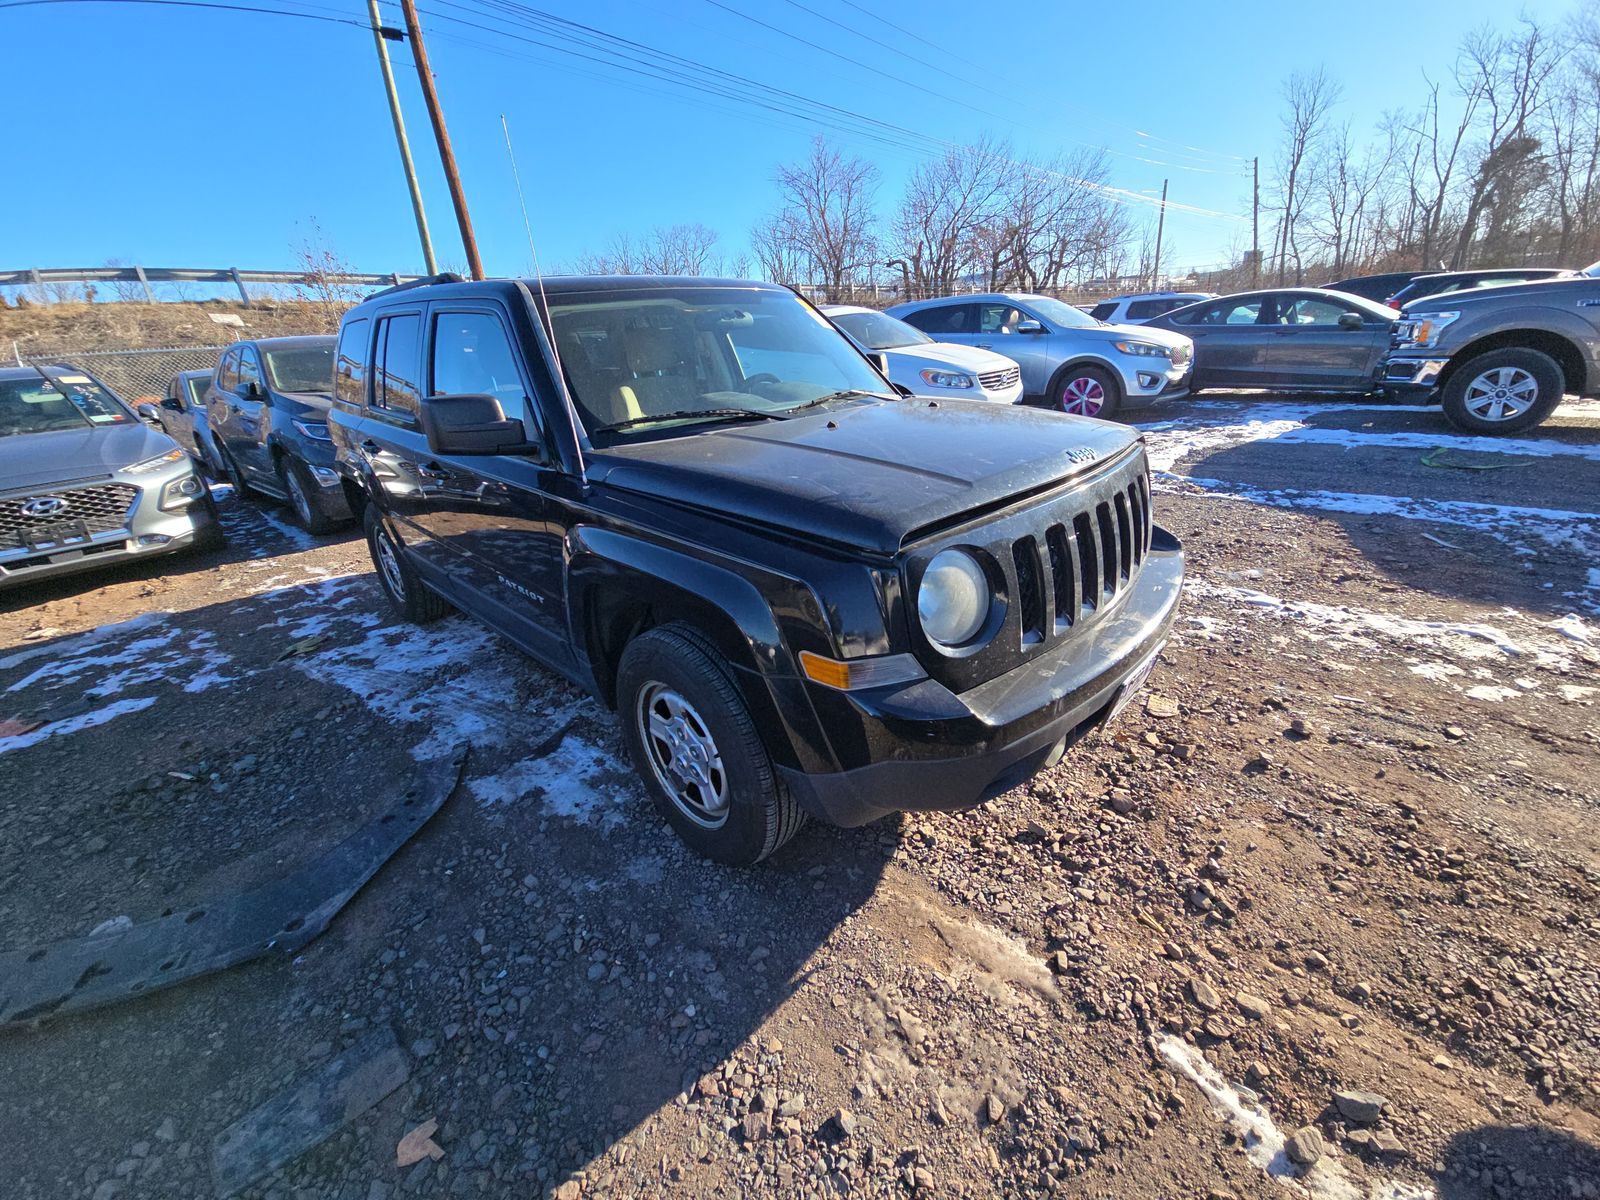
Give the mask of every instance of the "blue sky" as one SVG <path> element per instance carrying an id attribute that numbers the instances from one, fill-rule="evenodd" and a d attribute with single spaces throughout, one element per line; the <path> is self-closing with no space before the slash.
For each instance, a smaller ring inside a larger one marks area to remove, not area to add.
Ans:
<path id="1" fill-rule="evenodd" d="M 1423 69 L 1443 76 L 1465 31 L 1513 19 L 1505 0 L 1418 0 L 1403 11 L 1369 0 L 1332 4 L 1150 2 L 1136 5 L 1062 2 L 983 7 L 946 0 L 673 0 L 528 0 L 529 6 L 950 143 L 994 133 L 1037 155 L 1086 143 L 1112 150 L 1113 185 L 1153 197 L 1168 176 L 1173 202 L 1248 218 L 1250 155 L 1268 164 L 1278 141 L 1281 81 L 1293 70 L 1322 66 L 1345 86 L 1340 116 L 1364 131 L 1387 109 L 1420 101 Z M 0 193 L 0 268 L 97 265 L 113 258 L 160 266 L 288 268 L 315 233 L 355 270 L 419 271 L 421 259 L 370 36 L 363 27 L 267 15 L 124 3 L 53 3 L 8 9 L 0 0 L 0 39 L 10 61 L 44 71 L 35 86 L 14 72 L 5 150 L 11 184 Z M 620 233 L 696 220 L 720 232 L 727 253 L 741 252 L 749 227 L 772 207 L 774 166 L 802 155 L 813 132 L 823 132 L 879 165 L 887 211 L 919 155 L 737 102 L 707 99 L 611 73 L 506 35 L 541 36 L 491 11 L 506 0 L 419 0 L 429 49 L 488 272 L 524 273 L 530 259 L 499 120 L 509 119 L 544 269 L 557 269 Z M 465 262 L 406 46 L 390 43 L 439 257 L 447 265 Z M 1249 238 L 1249 221 L 1172 211 L 1166 232 L 1177 266 L 1216 263 Z M 299 10 L 365 22 L 365 0 L 222 0 Z M 1537 0 L 1519 10 L 1553 21 L 1572 9 L 1571 0 Z M 753 22 L 750 17 L 818 44 L 819 50 Z M 384 2 L 385 21 L 400 24 L 397 4 Z M 1130 198 L 1140 219 L 1155 210 Z"/>

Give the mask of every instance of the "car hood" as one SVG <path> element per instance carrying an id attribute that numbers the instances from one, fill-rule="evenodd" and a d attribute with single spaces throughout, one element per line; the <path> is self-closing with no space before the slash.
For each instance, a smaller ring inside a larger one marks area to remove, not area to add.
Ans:
<path id="1" fill-rule="evenodd" d="M 898 358 L 914 363 L 918 369 L 931 366 L 950 367 L 973 373 L 985 373 L 1009 369 L 1017 365 L 1013 360 L 992 351 L 951 343 L 935 342 L 895 347 L 884 352 L 892 362 Z"/>
<path id="2" fill-rule="evenodd" d="M 1119 424 L 980 402 L 907 400 L 874 403 L 764 423 L 714 427 L 692 434 L 606 450 L 593 455 L 591 481 L 865 551 L 892 556 L 910 539 L 1012 497 L 1038 492 L 1123 453 L 1138 440 L 1134 432 Z"/>
<path id="3" fill-rule="evenodd" d="M 294 416 L 310 414 L 324 420 L 331 407 L 332 397 L 327 393 L 291 392 L 277 392 L 276 394 L 284 403 L 284 407 Z"/>
<path id="4" fill-rule="evenodd" d="M 1134 325 L 1123 325 L 1107 324 L 1095 329 L 1072 329 L 1063 331 L 1075 338 L 1106 343 L 1127 339 L 1151 342 L 1172 349 L 1193 342 L 1188 336 L 1161 325 L 1143 323 Z"/>
<path id="5" fill-rule="evenodd" d="M 167 453 L 178 446 L 172 438 L 137 421 L 119 424 L 0 437 L 0 490 L 18 490 L 106 476 L 121 468 Z"/>
<path id="6" fill-rule="evenodd" d="M 1406 302 L 1401 311 L 1404 316 L 1416 312 L 1439 312 L 1473 307 L 1483 304 L 1501 304 L 1526 298 L 1561 303 L 1569 290 L 1589 296 L 1600 294 L 1594 279 L 1577 277 L 1553 278 L 1523 283 L 1493 285 L 1422 297 Z"/>

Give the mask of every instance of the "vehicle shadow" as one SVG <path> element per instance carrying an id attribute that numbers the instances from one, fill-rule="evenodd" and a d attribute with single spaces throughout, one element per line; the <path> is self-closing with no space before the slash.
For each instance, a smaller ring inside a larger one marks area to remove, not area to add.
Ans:
<path id="1" fill-rule="evenodd" d="M 1552 1197 L 1597 1195 L 1593 1189 L 1600 1181 L 1600 1146 L 1580 1140 L 1567 1131 L 1540 1126 L 1485 1125 L 1458 1133 L 1445 1145 L 1436 1177 L 1439 1200 L 1547 1200 Z"/>
<path id="2" fill-rule="evenodd" d="M 288 587 L 86 635 L 45 639 L 0 653 L 0 694 L 24 717 L 151 698 L 150 708 L 0 751 L 0 860 L 1 951 L 84 934 L 109 917 L 143 922 L 176 905 L 233 894 L 293 870 L 387 807 L 437 741 L 472 740 L 463 786 L 296 959 L 271 956 L 142 998 L 9 1033 L 4 1048 L 21 1196 L 90 1192 L 168 1117 L 188 1157 L 127 1177 L 118 1198 L 160 1197 L 203 1190 L 207 1148 L 219 1132 L 376 1028 L 390 1025 L 410 1058 L 410 1081 L 335 1138 L 284 1167 L 273 1183 L 331 1197 L 374 1178 L 418 1194 L 536 1194 L 617 1159 L 607 1151 L 638 1127 L 668 1121 L 683 1151 L 669 1169 L 694 1170 L 697 1139 L 737 1138 L 726 1093 L 801 1087 L 802 1070 L 764 1027 L 815 971 L 817 953 L 873 895 L 900 843 L 898 821 L 847 832 L 809 826 L 762 867 L 737 871 L 689 853 L 654 810 L 623 754 L 614 717 L 461 616 L 421 628 L 390 622 L 370 574 Z M 434 1116 L 446 1157 L 399 1169 L 394 1150 L 401 1135 Z M 313 627 L 319 646 L 285 658 Z M 797 1115 L 809 1133 L 827 1114 Z"/>

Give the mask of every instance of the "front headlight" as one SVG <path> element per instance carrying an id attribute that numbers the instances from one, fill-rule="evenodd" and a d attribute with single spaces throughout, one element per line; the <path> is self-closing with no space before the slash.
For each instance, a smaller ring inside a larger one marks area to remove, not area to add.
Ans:
<path id="1" fill-rule="evenodd" d="M 917 595 L 917 612 L 924 634 L 937 645 L 948 648 L 958 647 L 970 641 L 980 633 L 987 619 L 992 599 L 990 584 L 982 567 L 973 556 L 961 550 L 947 549 L 935 555 L 922 576 Z"/>
<path id="2" fill-rule="evenodd" d="M 1113 342 L 1114 347 L 1119 351 L 1125 354 L 1141 357 L 1171 357 L 1171 348 L 1153 343 L 1129 340 Z"/>
<path id="3" fill-rule="evenodd" d="M 186 507 L 197 499 L 205 492 L 205 486 L 196 474 L 192 472 L 166 484 L 163 489 L 159 507 L 167 512 Z"/>
<path id="4" fill-rule="evenodd" d="M 320 441 L 331 441 L 331 436 L 328 431 L 328 426 L 327 422 L 303 421 L 299 419 L 292 419 L 292 425 L 304 436 L 310 439 Z"/>
<path id="5" fill-rule="evenodd" d="M 1399 330 L 1401 340 L 1420 347 L 1428 347 L 1437 343 L 1444 329 L 1461 317 L 1459 310 L 1435 313 L 1417 314 L 1400 323 Z"/>
<path id="6" fill-rule="evenodd" d="M 185 459 L 185 452 L 176 448 L 166 453 L 123 468 L 122 473 L 136 475 L 145 474 L 160 470 L 174 463 Z"/>
<path id="7" fill-rule="evenodd" d="M 931 386 L 964 389 L 972 389 L 975 385 L 975 381 L 970 375 L 954 372 L 935 369 L 928 369 L 920 372 L 920 378 L 927 384 Z"/>

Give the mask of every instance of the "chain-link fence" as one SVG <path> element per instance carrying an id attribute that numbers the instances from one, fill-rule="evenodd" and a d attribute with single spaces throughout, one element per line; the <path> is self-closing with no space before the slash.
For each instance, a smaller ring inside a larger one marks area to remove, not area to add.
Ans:
<path id="1" fill-rule="evenodd" d="M 19 355 L 24 365 L 69 364 L 93 375 L 130 403 L 145 397 L 159 397 L 163 395 L 172 376 L 182 371 L 214 369 L 224 345 L 119 350 L 31 351 Z"/>

